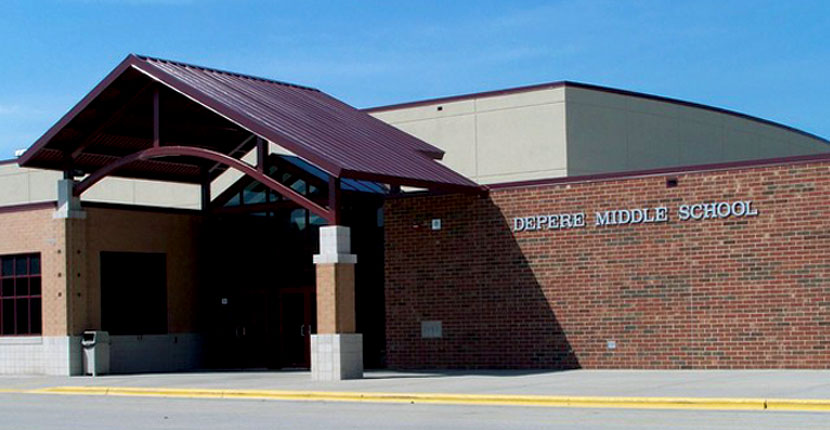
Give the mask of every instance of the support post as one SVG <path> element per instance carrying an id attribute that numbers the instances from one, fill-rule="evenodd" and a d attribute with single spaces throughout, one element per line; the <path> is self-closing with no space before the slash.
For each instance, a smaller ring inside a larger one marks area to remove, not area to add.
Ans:
<path id="1" fill-rule="evenodd" d="M 155 88 L 153 92 L 153 147 L 160 147 L 160 98 L 159 89 Z"/>
<path id="2" fill-rule="evenodd" d="M 341 224 L 340 209 L 341 189 L 340 185 L 341 183 L 340 178 L 333 176 L 329 177 L 328 203 L 329 209 L 332 215 L 332 224 L 337 225 Z"/>
<path id="3" fill-rule="evenodd" d="M 257 149 L 257 169 L 260 173 L 264 173 L 268 150 L 268 145 L 266 140 L 259 137 L 258 136 L 256 141 Z"/>
<path id="4" fill-rule="evenodd" d="M 362 335 L 356 332 L 355 297 L 355 285 L 354 270 L 357 259 L 356 255 L 350 253 L 350 228 L 338 225 L 320 227 L 320 253 L 313 257 L 316 268 L 317 334 L 311 335 L 311 371 L 313 380 L 326 381 L 363 378 L 363 354 Z"/>
<path id="5" fill-rule="evenodd" d="M 202 211 L 206 213 L 210 211 L 211 193 L 211 184 L 209 171 L 205 168 L 202 169 L 201 188 L 201 207 Z"/>

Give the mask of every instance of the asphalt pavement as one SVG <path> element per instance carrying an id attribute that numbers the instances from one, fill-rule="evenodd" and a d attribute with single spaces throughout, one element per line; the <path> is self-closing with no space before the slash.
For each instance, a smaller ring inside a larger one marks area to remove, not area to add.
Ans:
<path id="1" fill-rule="evenodd" d="M 513 429 L 658 430 L 672 429 L 689 430 L 711 429 L 718 430 L 779 430 L 783 429 L 826 430 L 830 425 L 828 413 L 783 412 L 656 410 L 516 407 L 512 406 L 487 406 L 305 402 L 204 399 L 179 399 L 120 397 L 56 396 L 17 394 L 0 394 L 0 430 L 41 429 L 129 430 L 136 429 L 236 429 L 441 429 L 464 430 Z"/>

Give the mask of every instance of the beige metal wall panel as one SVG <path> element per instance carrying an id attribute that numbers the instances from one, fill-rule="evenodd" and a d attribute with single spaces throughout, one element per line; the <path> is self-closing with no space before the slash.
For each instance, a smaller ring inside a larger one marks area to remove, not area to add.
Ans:
<path id="1" fill-rule="evenodd" d="M 471 115 L 475 113 L 475 100 L 469 98 L 468 100 L 454 101 L 444 103 L 437 101 L 434 103 L 416 106 L 406 107 L 376 112 L 369 113 L 384 122 L 397 124 L 410 121 L 431 120 L 436 118 L 460 115 Z M 438 109 L 439 105 L 441 108 L 440 112 Z"/>
<path id="2" fill-rule="evenodd" d="M 442 117 L 426 120 L 412 121 L 396 124 L 398 128 L 412 135 L 420 138 L 441 149 L 445 152 L 442 162 L 454 170 L 468 177 L 472 178 L 477 176 L 476 159 L 476 116 L 471 114 L 446 117 Z"/>
<path id="3" fill-rule="evenodd" d="M 191 209 L 198 209 L 201 205 L 201 197 L 199 185 L 109 177 L 89 189 L 81 198 L 86 201 Z M 23 168 L 13 163 L 0 165 L 0 207 L 57 200 L 57 182 L 62 176 L 61 172 L 46 170 Z"/>
<path id="4" fill-rule="evenodd" d="M 566 106 L 568 151 L 567 156 L 568 175 L 573 176 L 621 170 L 621 166 L 625 166 L 628 155 L 627 139 L 626 132 L 627 128 L 626 119 L 618 109 L 586 104 L 580 104 L 568 102 Z"/>
<path id="5" fill-rule="evenodd" d="M 555 88 L 480 97 L 446 103 L 439 101 L 430 104 L 406 107 L 371 113 L 376 117 L 445 151 L 442 162 L 452 169 L 482 184 L 563 176 L 567 171 L 567 157 L 565 143 L 564 92 L 563 88 Z"/>
<path id="6" fill-rule="evenodd" d="M 52 201 L 56 199 L 57 193 L 56 181 L 61 177 L 61 173 L 51 171 L 21 168 L 16 163 L 0 164 L 0 206 L 6 206 L 36 202 Z"/>
<path id="7" fill-rule="evenodd" d="M 566 87 L 568 167 L 568 175 L 579 175 L 758 159 L 830 152 L 830 145 L 819 139 L 763 122 L 726 113 L 669 102 L 582 88 Z"/>
<path id="8" fill-rule="evenodd" d="M 626 123 L 627 135 L 625 141 L 627 147 L 626 156 L 626 168 L 633 170 L 640 170 L 668 164 L 681 164 L 681 157 L 680 146 L 691 143 L 685 140 L 678 120 L 674 118 L 648 114 L 644 114 L 627 112 L 622 116 L 629 119 Z"/>
<path id="9" fill-rule="evenodd" d="M 563 103 L 565 99 L 564 87 L 557 87 L 559 88 L 542 89 L 520 92 L 477 98 L 475 106 L 476 112 L 482 112 L 496 110 L 515 108 L 521 108 L 538 105 Z"/>
<path id="10" fill-rule="evenodd" d="M 497 184 L 510 182 L 525 181 L 564 177 L 569 175 L 568 169 L 553 169 L 541 171 L 518 172 L 499 174 L 479 178 L 478 182 L 482 184 Z"/>
<path id="11" fill-rule="evenodd" d="M 57 181 L 62 178 L 62 173 L 48 170 L 24 169 L 22 170 L 29 170 L 28 174 L 29 186 L 29 202 L 53 201 L 57 199 Z"/>
<path id="12" fill-rule="evenodd" d="M 168 182 L 130 179 L 113 177 L 108 177 L 92 187 L 82 195 L 82 200 L 87 201 L 161 207 L 196 209 L 201 208 L 201 193 L 199 185 Z"/>
<path id="13" fill-rule="evenodd" d="M 492 183 L 492 179 L 498 177 L 522 175 L 532 173 L 538 178 L 549 177 L 551 171 L 567 169 L 567 162 L 565 126 L 565 105 L 560 103 L 488 111 L 477 114 L 478 168 L 477 179 L 483 183 Z"/>
<path id="14" fill-rule="evenodd" d="M 201 209 L 201 186 L 190 184 L 137 180 L 134 180 L 134 198 L 135 204 L 152 206 L 193 209 Z"/>
<path id="15" fill-rule="evenodd" d="M 694 165 L 711 163 L 712 158 L 723 159 L 723 149 L 724 135 L 722 127 L 697 122 L 680 120 L 677 125 L 678 129 L 677 138 L 675 142 L 679 149 L 679 158 L 678 163 L 683 163 L 689 165 Z"/>
<path id="16" fill-rule="evenodd" d="M 87 190 L 81 195 L 82 201 L 89 201 L 128 204 L 134 203 L 135 199 L 134 184 L 130 181 L 125 179 L 114 177 L 107 177 Z"/>
<path id="17" fill-rule="evenodd" d="M 0 178 L 0 201 L 10 204 L 19 204 L 28 202 L 29 198 L 29 179 L 27 174 L 19 174 L 17 175 L 6 175 Z"/>

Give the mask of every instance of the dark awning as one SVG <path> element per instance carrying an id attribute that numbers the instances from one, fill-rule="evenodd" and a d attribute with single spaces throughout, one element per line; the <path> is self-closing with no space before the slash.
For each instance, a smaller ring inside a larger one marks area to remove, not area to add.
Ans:
<path id="1" fill-rule="evenodd" d="M 91 174 L 132 154 L 152 147 L 157 135 L 162 146 L 186 146 L 206 149 L 237 158 L 255 147 L 256 136 L 281 146 L 334 177 L 361 179 L 399 185 L 454 190 L 479 190 L 477 184 L 439 163 L 442 151 L 316 89 L 281 82 L 131 54 L 54 126 L 19 158 L 21 166 L 74 171 L 80 174 Z M 225 168 L 213 161 L 189 157 L 168 157 L 163 159 L 138 159 L 118 168 L 114 175 L 127 177 L 200 183 L 207 168 L 213 178 Z M 154 112 L 161 118 L 154 122 Z"/>

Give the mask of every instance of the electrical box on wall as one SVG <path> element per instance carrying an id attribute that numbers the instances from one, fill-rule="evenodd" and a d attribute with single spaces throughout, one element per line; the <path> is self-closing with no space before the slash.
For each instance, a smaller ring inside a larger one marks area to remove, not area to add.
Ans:
<path id="1" fill-rule="evenodd" d="M 421 337 L 425 339 L 430 338 L 442 338 L 442 321 L 421 321 Z"/>

